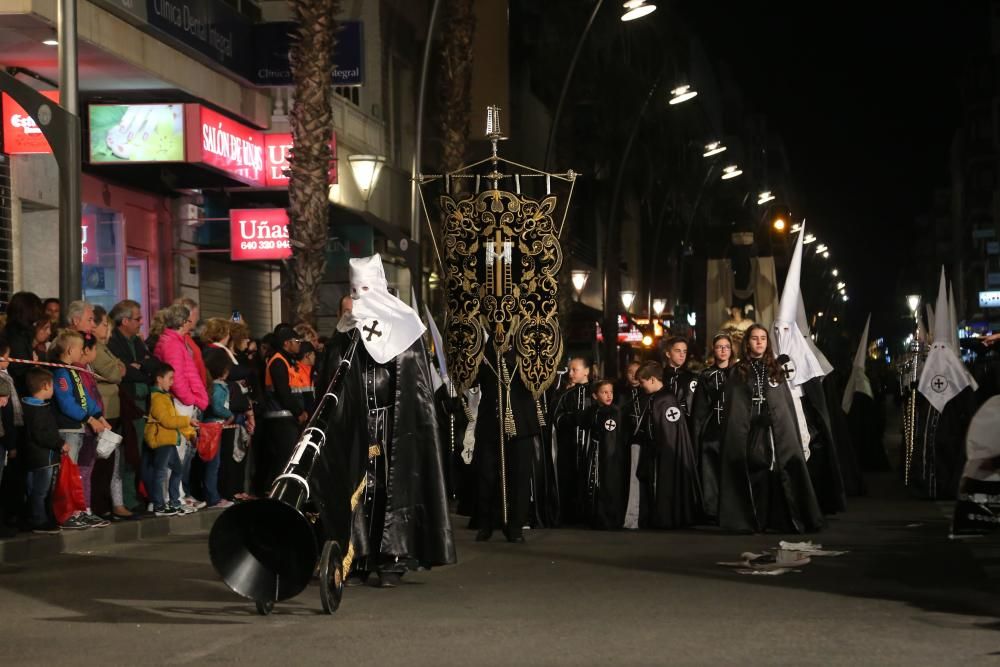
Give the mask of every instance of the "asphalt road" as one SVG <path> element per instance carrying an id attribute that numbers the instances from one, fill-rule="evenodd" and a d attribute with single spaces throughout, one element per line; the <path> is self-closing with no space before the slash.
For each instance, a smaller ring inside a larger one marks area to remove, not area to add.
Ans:
<path id="1" fill-rule="evenodd" d="M 842 557 L 815 560 L 798 572 L 776 577 L 739 575 L 715 562 L 733 560 L 743 551 L 775 546 L 780 536 L 733 536 L 704 530 L 635 533 L 574 530 L 528 531 L 528 544 L 474 543 L 472 532 L 456 527 L 460 562 L 455 566 L 407 575 L 399 589 L 348 588 L 341 609 L 333 616 L 323 615 L 316 584 L 264 617 L 221 584 L 207 560 L 206 533 L 165 537 L 0 567 L 0 657 L 4 664 L 258 664 L 555 665 L 736 665 L 916 665 L 1000 663 L 997 585 L 986 575 L 995 538 L 972 543 L 947 539 L 948 522 L 939 504 L 909 500 L 889 478 L 876 480 L 874 497 L 853 500 L 850 512 L 832 520 L 829 530 L 812 538 L 830 549 L 850 550 Z"/>

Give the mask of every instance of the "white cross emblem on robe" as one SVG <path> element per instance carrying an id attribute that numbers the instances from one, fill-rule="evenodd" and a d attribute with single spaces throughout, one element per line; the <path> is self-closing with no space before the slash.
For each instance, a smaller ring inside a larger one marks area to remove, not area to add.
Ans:
<path id="1" fill-rule="evenodd" d="M 616 421 L 612 419 L 608 419 L 604 424 L 605 429 L 610 432 L 614 431 L 616 429 L 617 425 Z"/>
<path id="2" fill-rule="evenodd" d="M 680 418 L 681 414 L 680 410 L 676 407 L 672 406 L 666 410 L 665 417 L 670 422 L 677 422 Z"/>

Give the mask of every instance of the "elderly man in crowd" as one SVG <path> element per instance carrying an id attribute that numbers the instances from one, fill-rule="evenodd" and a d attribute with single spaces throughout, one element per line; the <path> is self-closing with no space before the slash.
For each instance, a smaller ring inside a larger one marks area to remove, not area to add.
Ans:
<path id="1" fill-rule="evenodd" d="M 67 310 L 67 322 L 69 328 L 84 334 L 93 333 L 95 327 L 95 323 L 93 305 L 82 300 L 72 301 Z"/>

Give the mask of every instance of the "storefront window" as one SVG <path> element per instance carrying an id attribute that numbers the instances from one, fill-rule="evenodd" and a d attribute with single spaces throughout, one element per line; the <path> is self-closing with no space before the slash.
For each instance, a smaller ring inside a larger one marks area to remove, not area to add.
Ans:
<path id="1" fill-rule="evenodd" d="M 119 211 L 85 204 L 83 208 L 82 227 L 82 278 L 84 299 L 88 302 L 102 306 L 109 312 L 116 303 L 124 298 L 126 282 L 123 230 L 123 217 Z"/>

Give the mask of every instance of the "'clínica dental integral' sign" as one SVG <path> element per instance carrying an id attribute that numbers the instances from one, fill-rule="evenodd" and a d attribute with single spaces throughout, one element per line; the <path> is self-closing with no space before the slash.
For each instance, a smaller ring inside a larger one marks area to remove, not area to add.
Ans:
<path id="1" fill-rule="evenodd" d="M 34 119 L 18 104 L 6 93 L 2 93 L 3 134 L 3 151 L 9 155 L 26 154 L 50 154 L 52 150 Z M 55 102 L 59 102 L 59 91 L 41 91 L 42 95 Z"/>
<path id="2" fill-rule="evenodd" d="M 258 260 L 281 260 L 290 258 L 292 254 L 289 237 L 287 211 L 283 209 L 231 209 L 230 214 L 230 258 L 235 261 Z"/>

